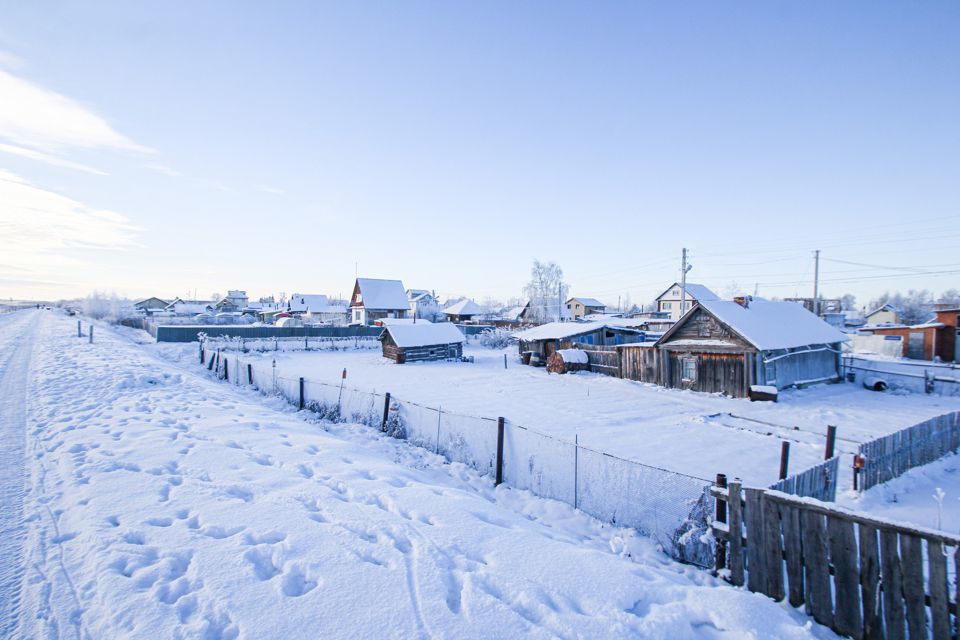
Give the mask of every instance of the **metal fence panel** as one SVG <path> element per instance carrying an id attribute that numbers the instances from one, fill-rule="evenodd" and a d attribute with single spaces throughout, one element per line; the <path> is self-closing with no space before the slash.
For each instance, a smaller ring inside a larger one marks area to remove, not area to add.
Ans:
<path id="1" fill-rule="evenodd" d="M 503 474 L 504 482 L 517 488 L 529 490 L 536 495 L 565 502 L 572 505 L 575 501 L 575 475 L 576 454 L 574 444 L 544 435 L 507 421 L 505 425 L 504 442 L 504 465 Z"/>

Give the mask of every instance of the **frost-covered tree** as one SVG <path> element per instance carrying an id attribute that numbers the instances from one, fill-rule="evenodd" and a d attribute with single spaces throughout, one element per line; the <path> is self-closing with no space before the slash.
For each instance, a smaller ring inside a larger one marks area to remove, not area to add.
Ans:
<path id="1" fill-rule="evenodd" d="M 841 296 L 841 309 L 844 311 L 851 311 L 856 309 L 856 297 L 852 294 L 848 293 Z"/>
<path id="2" fill-rule="evenodd" d="M 95 291 L 79 302 L 83 314 L 91 318 L 107 320 L 113 322 L 136 315 L 135 310 L 131 301 L 114 293 L 108 294 L 104 292 Z"/>
<path id="3" fill-rule="evenodd" d="M 531 270 L 531 279 L 524 288 L 524 292 L 530 300 L 530 307 L 527 315 L 527 319 L 534 322 L 546 322 L 560 318 L 568 292 L 569 287 L 563 280 L 563 270 L 554 262 L 542 262 L 535 258 Z"/>
<path id="4" fill-rule="evenodd" d="M 960 304 L 960 290 L 954 288 L 950 288 L 943 292 L 940 298 L 939 302 L 951 304 Z"/>
<path id="5" fill-rule="evenodd" d="M 929 320 L 932 314 L 933 304 L 933 296 L 927 289 L 915 290 L 911 289 L 905 294 L 898 292 L 892 293 L 886 292 L 870 303 L 869 308 L 874 309 L 881 307 L 885 304 L 889 304 L 898 310 L 900 321 L 905 324 L 918 324 Z"/>

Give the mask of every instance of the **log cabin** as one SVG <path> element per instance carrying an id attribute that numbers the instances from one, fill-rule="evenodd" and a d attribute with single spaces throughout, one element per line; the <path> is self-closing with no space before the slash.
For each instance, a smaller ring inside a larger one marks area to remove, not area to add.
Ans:
<path id="1" fill-rule="evenodd" d="M 732 301 L 700 300 L 694 308 L 656 342 L 659 359 L 659 384 L 666 387 L 724 394 L 735 397 L 748 397 L 751 386 L 768 386 L 780 389 L 840 379 L 841 344 L 848 340 L 845 334 L 826 323 L 799 304 L 790 302 L 776 302 L 740 297 Z"/>
<path id="2" fill-rule="evenodd" d="M 409 362 L 454 359 L 462 358 L 464 337 L 456 326 L 450 323 L 438 323 L 418 322 L 414 324 L 387 324 L 379 337 L 382 344 L 383 356 L 392 360 L 398 364 Z"/>

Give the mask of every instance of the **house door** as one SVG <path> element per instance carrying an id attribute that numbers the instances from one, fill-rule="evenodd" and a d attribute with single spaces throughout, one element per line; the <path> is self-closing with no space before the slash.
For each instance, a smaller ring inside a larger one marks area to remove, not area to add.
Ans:
<path id="1" fill-rule="evenodd" d="M 907 357 L 913 359 L 924 359 L 924 332 L 910 332 L 909 335 L 907 349 Z"/>

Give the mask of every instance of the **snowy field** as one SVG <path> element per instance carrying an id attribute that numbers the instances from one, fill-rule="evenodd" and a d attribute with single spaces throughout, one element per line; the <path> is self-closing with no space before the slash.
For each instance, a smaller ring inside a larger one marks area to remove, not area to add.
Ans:
<path id="1" fill-rule="evenodd" d="M 914 468 L 899 477 L 860 493 L 850 491 L 838 492 L 837 503 L 843 506 L 884 518 L 914 523 L 920 526 L 960 534 L 960 454 L 952 454 L 926 465 Z"/>
<path id="2" fill-rule="evenodd" d="M 799 472 L 823 460 L 826 425 L 838 425 L 837 451 L 852 455 L 859 443 L 911 426 L 928 418 L 960 408 L 960 398 L 872 392 L 852 384 L 821 385 L 802 390 L 781 391 L 779 403 L 752 403 L 748 400 L 675 390 L 583 372 L 563 375 L 548 374 L 545 369 L 520 365 L 514 348 L 497 352 L 470 344 L 464 352 L 476 358 L 474 363 L 433 362 L 395 365 L 375 351 L 324 351 L 267 353 L 257 356 L 268 363 L 275 357 L 279 376 L 339 384 L 342 369 L 348 369 L 347 386 L 367 391 L 389 392 L 396 398 L 481 417 L 506 417 L 511 422 L 584 445 L 632 460 L 707 479 L 721 472 L 753 484 L 767 485 L 777 480 L 781 439 L 791 441 L 790 472 Z M 169 357 L 196 362 L 197 346 L 193 345 L 157 345 Z M 846 456 L 841 468 L 850 467 Z M 840 481 L 850 482 L 845 472 Z"/>
<path id="3" fill-rule="evenodd" d="M 3 502 L 3 532 L 25 523 L 25 537 L 3 536 L 2 624 L 5 637 L 82 638 L 702 638 L 768 638 L 835 637 L 787 605 L 720 584 L 704 572 L 668 561 L 651 543 L 628 530 L 603 525 L 565 505 L 505 487 L 493 489 L 488 478 L 363 426 L 321 424 L 277 401 L 215 382 L 196 370 L 166 362 L 121 333 L 98 324 L 95 344 L 76 338 L 74 321 L 55 312 L 29 311 L 0 319 L 0 381 L 6 402 L 0 406 L 4 441 L 26 440 L 25 447 L 3 449 L 5 471 L 20 469 L 30 481 L 21 507 Z M 4 484 L 16 488 L 17 472 L 3 476 Z"/>

